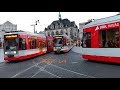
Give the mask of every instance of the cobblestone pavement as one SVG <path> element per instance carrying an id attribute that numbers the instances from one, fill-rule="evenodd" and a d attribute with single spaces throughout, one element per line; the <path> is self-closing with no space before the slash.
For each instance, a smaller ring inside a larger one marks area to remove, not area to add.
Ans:
<path id="1" fill-rule="evenodd" d="M 1 63 L 0 66 L 0 78 L 120 78 L 120 65 L 114 64 L 103 63 L 90 61 L 84 60 L 81 56 L 81 55 L 72 51 L 69 52 L 64 54 L 54 54 L 53 52 L 37 57 L 25 61 L 17 62 L 9 62 Z"/>

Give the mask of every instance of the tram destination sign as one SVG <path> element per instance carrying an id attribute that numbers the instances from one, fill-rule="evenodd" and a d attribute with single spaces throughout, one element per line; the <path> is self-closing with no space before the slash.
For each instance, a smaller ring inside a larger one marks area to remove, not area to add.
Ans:
<path id="1" fill-rule="evenodd" d="M 5 35 L 5 38 L 17 38 L 17 35 Z"/>
<path id="2" fill-rule="evenodd" d="M 56 36 L 55 38 L 59 39 L 57 38 L 64 38 L 61 36 Z"/>

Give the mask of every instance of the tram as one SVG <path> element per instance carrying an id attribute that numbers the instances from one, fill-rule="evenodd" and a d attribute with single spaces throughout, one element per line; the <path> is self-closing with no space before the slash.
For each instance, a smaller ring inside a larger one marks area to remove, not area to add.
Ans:
<path id="1" fill-rule="evenodd" d="M 50 46 L 52 39 L 51 37 L 46 37 L 45 35 L 41 34 L 36 34 L 28 32 L 20 31 L 17 32 L 7 33 L 4 35 L 4 60 L 8 61 L 17 60 L 23 60 L 27 59 L 40 55 L 45 54 L 45 53 L 53 51 L 53 45 Z M 49 45 L 49 47 L 47 46 Z M 49 41 L 49 44 L 48 43 Z"/>
<path id="2" fill-rule="evenodd" d="M 83 31 L 82 46 L 83 47 L 82 50 L 82 56 L 84 59 L 98 61 L 114 63 L 120 63 L 120 15 L 116 15 L 114 16 L 108 17 L 96 20 L 88 24 L 87 24 L 83 27 Z"/>
<path id="3" fill-rule="evenodd" d="M 65 52 L 63 53 L 68 52 L 71 48 L 71 39 L 66 35 L 55 35 L 54 38 L 54 52 L 56 53 L 58 53 Z"/>

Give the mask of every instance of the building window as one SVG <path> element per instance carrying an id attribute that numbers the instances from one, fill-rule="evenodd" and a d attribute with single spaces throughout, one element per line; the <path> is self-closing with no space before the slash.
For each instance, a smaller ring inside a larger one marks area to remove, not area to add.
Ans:
<path id="1" fill-rule="evenodd" d="M 67 31 L 66 34 L 67 35 L 68 35 Z"/>
<path id="2" fill-rule="evenodd" d="M 56 31 L 56 35 L 59 35 L 59 33 L 60 32 Z"/>
<path id="3" fill-rule="evenodd" d="M 48 36 L 50 36 L 50 32 L 48 32 Z"/>
<path id="4" fill-rule="evenodd" d="M 75 31 L 75 36 L 77 36 L 76 33 Z"/>
<path id="5" fill-rule="evenodd" d="M 60 33 L 63 34 L 63 30 L 62 29 Z"/>
<path id="6" fill-rule="evenodd" d="M 53 37 L 54 33 L 52 30 L 52 35 Z"/>

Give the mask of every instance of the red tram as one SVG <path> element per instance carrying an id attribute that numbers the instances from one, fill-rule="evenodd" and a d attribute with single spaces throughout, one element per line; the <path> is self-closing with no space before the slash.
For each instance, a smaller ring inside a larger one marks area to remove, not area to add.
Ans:
<path id="1" fill-rule="evenodd" d="M 45 54 L 45 53 L 53 51 L 53 41 L 52 43 L 53 39 L 52 41 L 53 38 L 51 37 L 47 37 L 41 34 L 34 34 L 27 32 L 14 32 L 10 33 L 6 33 L 4 36 L 4 60 L 10 61 L 13 60 L 23 60 L 34 57 L 40 55 Z"/>
<path id="2" fill-rule="evenodd" d="M 83 47 L 82 50 L 82 57 L 88 60 L 100 61 L 107 62 L 116 63 L 120 63 L 120 15 L 115 15 L 117 16 L 113 16 L 109 17 L 96 20 L 88 24 L 86 24 L 83 28 L 83 32 L 82 47 Z"/>
<path id="3" fill-rule="evenodd" d="M 66 35 L 55 35 L 54 38 L 54 52 L 57 53 L 64 52 L 68 52 L 70 50 L 71 46 L 71 39 Z"/>

